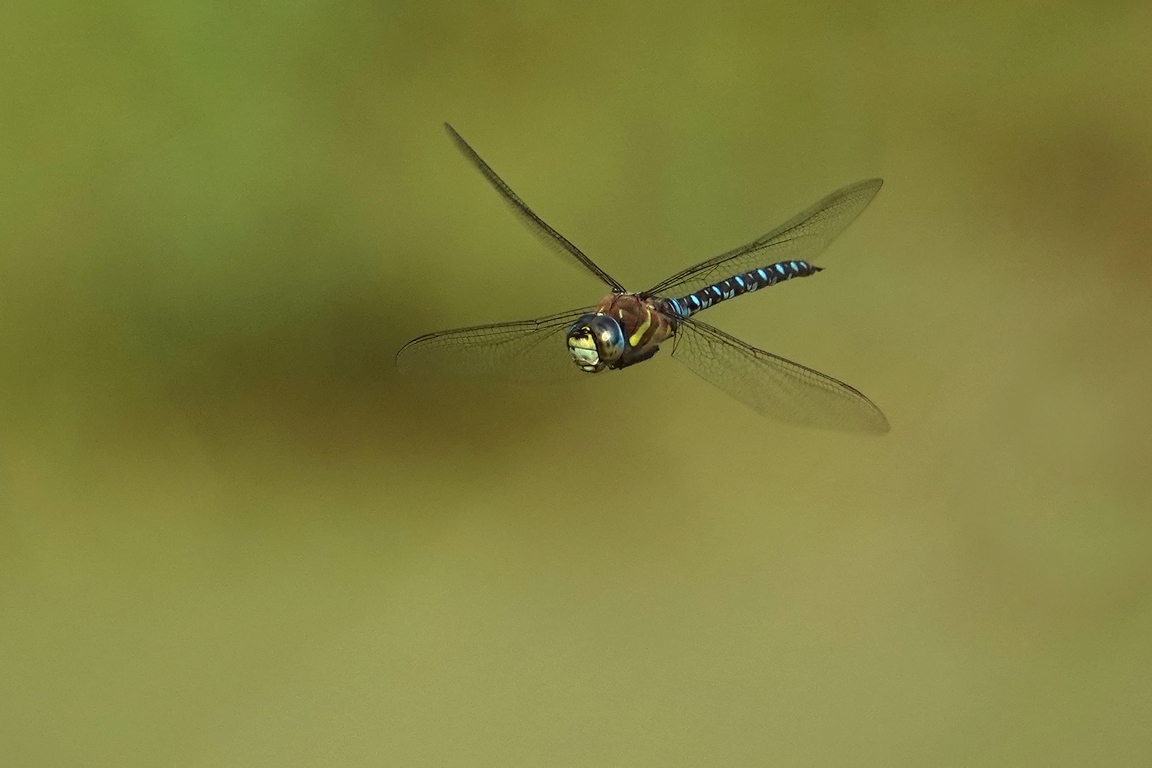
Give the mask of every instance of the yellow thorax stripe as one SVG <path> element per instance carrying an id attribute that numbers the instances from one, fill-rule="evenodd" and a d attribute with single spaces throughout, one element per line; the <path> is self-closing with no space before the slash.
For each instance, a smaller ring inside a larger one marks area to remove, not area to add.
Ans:
<path id="1" fill-rule="evenodd" d="M 645 307 L 646 316 L 644 322 L 638 327 L 636 331 L 629 339 L 629 343 L 633 348 L 637 347 L 646 331 L 651 327 L 652 317 L 651 310 L 647 307 Z"/>

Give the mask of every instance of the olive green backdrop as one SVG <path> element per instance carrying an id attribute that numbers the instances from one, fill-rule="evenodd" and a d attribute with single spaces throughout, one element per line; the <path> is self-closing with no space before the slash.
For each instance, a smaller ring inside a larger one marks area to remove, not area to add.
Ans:
<path id="1" fill-rule="evenodd" d="M 12 2 L 0 15 L 0 763 L 23 766 L 1143 766 L 1152 752 L 1152 50 L 1149 3 L 633 3 L 301 2 Z M 560 388 L 486 389 L 398 378 L 391 360 L 405 339 L 440 328 L 533 316 L 599 300 L 603 289 L 538 245 L 452 147 L 440 125 L 448 119 L 541 215 L 634 289 L 757 236 L 843 183 L 879 174 L 887 184 L 863 217 L 819 260 L 825 273 L 715 308 L 711 320 L 746 340 L 852 382 L 885 409 L 894 429 L 879 440 L 788 428 L 762 419 L 667 359 Z"/>

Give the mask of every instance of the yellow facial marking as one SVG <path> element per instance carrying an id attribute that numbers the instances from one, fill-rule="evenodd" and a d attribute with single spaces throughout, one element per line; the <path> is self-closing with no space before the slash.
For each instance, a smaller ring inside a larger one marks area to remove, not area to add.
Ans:
<path id="1" fill-rule="evenodd" d="M 585 370 L 591 370 L 600 363 L 598 352 L 594 341 L 590 334 L 569 336 L 568 347 L 575 363 Z"/>
<path id="2" fill-rule="evenodd" d="M 580 336 L 576 337 L 572 337 L 569 341 L 568 344 L 570 348 L 589 349 L 595 349 L 595 345 L 593 339 L 589 336 Z"/>
<path id="3" fill-rule="evenodd" d="M 635 348 L 640 342 L 644 335 L 651 325 L 652 319 L 652 315 L 649 308 L 645 307 L 646 316 L 644 322 L 638 327 L 636 331 L 629 339 L 629 344 Z"/>

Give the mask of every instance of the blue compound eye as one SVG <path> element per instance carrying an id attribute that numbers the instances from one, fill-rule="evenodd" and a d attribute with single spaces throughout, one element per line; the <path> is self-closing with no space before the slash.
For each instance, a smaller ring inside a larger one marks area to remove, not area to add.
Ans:
<path id="1" fill-rule="evenodd" d="M 567 345 L 575 363 L 583 370 L 594 373 L 601 371 L 620 358 L 625 350 L 625 341 L 623 332 L 618 322 L 608 315 L 589 313 L 580 317 L 571 327 L 567 336 Z"/>

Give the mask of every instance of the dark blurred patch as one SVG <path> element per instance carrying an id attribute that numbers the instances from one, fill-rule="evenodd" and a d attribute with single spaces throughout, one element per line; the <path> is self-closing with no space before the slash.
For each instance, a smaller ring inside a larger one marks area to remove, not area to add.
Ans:
<path id="1" fill-rule="evenodd" d="M 517 443 L 552 431 L 567 418 L 563 410 L 541 411 L 530 407 L 550 398 L 548 394 L 519 389 L 466 387 L 438 381 L 418 381 L 402 378 L 394 366 L 394 354 L 408 338 L 396 330 L 411 326 L 403 302 L 397 303 L 384 285 L 350 286 L 328 305 L 256 333 L 232 334 L 191 344 L 163 364 L 162 374 L 169 397 L 183 409 L 202 415 L 211 430 L 244 430 L 244 420 L 278 426 L 286 443 L 305 445 L 332 457 L 370 445 L 412 459 L 444 450 L 455 443 L 477 443 L 486 434 L 489 450 L 503 441 Z M 523 419 L 523 408 L 533 410 L 533 419 Z"/>
<path id="2" fill-rule="evenodd" d="M 1104 106 L 1086 103 L 1071 111 L 1043 113 L 1027 122 L 1008 124 L 995 120 L 967 125 L 962 135 L 986 179 L 982 204 L 987 207 L 994 225 L 1030 239 L 1058 238 L 1077 248 L 1075 258 L 1081 268 L 1104 268 L 1117 278 L 1146 280 L 1152 276 L 1152 148 Z"/>

